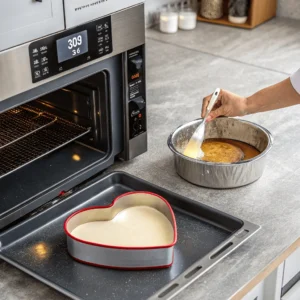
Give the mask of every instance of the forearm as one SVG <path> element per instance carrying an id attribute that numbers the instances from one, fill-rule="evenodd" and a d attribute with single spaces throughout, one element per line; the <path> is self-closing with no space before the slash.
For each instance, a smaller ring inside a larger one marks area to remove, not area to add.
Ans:
<path id="1" fill-rule="evenodd" d="M 247 98 L 247 104 L 246 113 L 249 114 L 261 112 L 278 109 L 295 105 L 300 103 L 300 94 L 296 91 L 291 82 L 290 78 L 283 81 L 259 91 L 253 95 Z"/>

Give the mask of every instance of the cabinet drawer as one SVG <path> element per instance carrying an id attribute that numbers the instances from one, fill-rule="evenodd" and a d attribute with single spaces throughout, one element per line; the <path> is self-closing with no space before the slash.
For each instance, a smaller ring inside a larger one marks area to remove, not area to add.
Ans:
<path id="1" fill-rule="evenodd" d="M 66 27 L 69 28 L 79 25 L 104 16 L 131 6 L 139 4 L 144 2 L 144 0 L 112 0 L 108 1 L 100 0 L 64 0 L 65 5 L 65 9 Z"/>
<path id="2" fill-rule="evenodd" d="M 63 0 L 38 0 L 40 1 L 32 0 L 10 0 L 8 1 L 2 1 L 0 12 L 0 51 L 42 37 L 64 29 L 64 21 Z"/>
<path id="3" fill-rule="evenodd" d="M 300 272 L 300 248 L 299 248 L 296 250 L 286 259 L 284 269 L 283 282 L 282 286 L 284 287 L 290 280 Z M 300 300 L 300 295 L 299 298 Z"/>

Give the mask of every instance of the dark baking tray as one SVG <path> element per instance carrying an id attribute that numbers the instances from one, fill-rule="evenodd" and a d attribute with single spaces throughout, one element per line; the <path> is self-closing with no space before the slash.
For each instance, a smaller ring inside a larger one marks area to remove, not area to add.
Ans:
<path id="1" fill-rule="evenodd" d="M 161 188 L 122 172 L 115 172 L 93 180 L 91 184 L 83 187 L 65 199 L 30 217 L 14 227 L 0 234 L 0 257 L 6 261 L 70 297 L 76 299 L 120 299 L 124 300 L 145 299 L 169 299 L 176 294 L 236 248 L 258 230 L 259 226 L 224 213 Z M 107 205 L 118 195 L 132 190 L 149 191 L 156 193 L 166 198 L 174 209 L 178 228 L 178 242 L 175 247 L 174 265 L 168 269 L 145 271 L 124 271 L 99 268 L 78 263 L 71 258 L 67 252 L 66 238 L 63 228 L 63 221 L 73 212 L 81 208 L 96 205 Z"/>

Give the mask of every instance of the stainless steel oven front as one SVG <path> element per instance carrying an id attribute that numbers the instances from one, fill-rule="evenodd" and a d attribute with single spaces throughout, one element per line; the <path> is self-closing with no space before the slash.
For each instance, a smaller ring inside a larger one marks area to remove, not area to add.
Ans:
<path id="1" fill-rule="evenodd" d="M 112 6 L 108 4 L 102 12 L 110 13 L 97 18 L 97 5 L 103 1 L 81 1 L 89 4 L 73 6 L 72 1 L 65 1 L 65 11 L 66 23 L 64 30 L 0 51 L 0 230 L 60 195 L 73 189 L 96 174 L 113 164 L 116 158 L 127 160 L 134 158 L 147 150 L 145 58 L 144 5 L 136 0 L 123 1 L 117 12 L 111 12 Z M 94 11 L 92 17 L 84 11 Z M 0 49 L 6 48 L 0 44 Z"/>

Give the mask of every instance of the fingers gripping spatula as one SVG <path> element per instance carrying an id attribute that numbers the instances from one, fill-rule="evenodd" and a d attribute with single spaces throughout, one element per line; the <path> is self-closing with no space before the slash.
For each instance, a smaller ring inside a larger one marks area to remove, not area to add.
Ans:
<path id="1" fill-rule="evenodd" d="M 205 132 L 205 128 L 206 120 L 215 104 L 219 96 L 221 90 L 218 87 L 213 94 L 207 107 L 206 113 L 203 120 L 195 131 L 188 143 L 184 151 L 184 155 L 193 158 L 199 159 L 203 158 L 204 154 L 202 150 L 201 149 L 202 144 L 204 140 Z"/>

